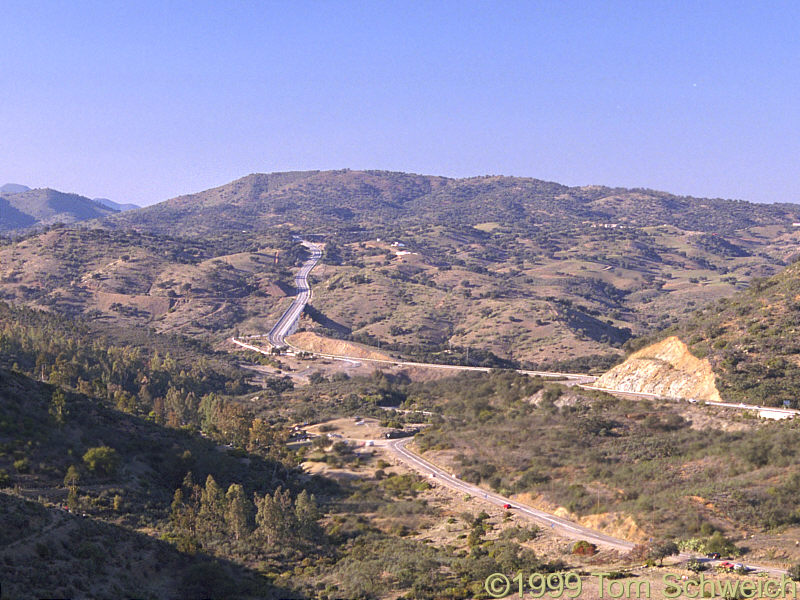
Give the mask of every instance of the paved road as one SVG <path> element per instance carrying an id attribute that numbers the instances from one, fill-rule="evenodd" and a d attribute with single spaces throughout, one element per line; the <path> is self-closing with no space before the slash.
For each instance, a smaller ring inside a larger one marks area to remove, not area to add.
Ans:
<path id="1" fill-rule="evenodd" d="M 269 343 L 274 347 L 279 348 L 287 346 L 285 338 L 293 332 L 306 305 L 312 299 L 312 292 L 307 280 L 309 274 L 319 261 L 322 255 L 321 246 L 304 240 L 303 245 L 310 249 L 312 253 L 311 257 L 305 262 L 295 277 L 295 283 L 297 294 L 289 308 L 283 314 L 267 336 Z"/>
<path id="2" fill-rule="evenodd" d="M 702 400 L 695 403 L 699 404 L 734 409 L 742 411 L 754 411 L 763 416 L 771 415 L 771 418 L 786 418 L 800 416 L 800 410 L 780 407 L 770 407 L 740 403 L 733 403 Z M 619 397 L 635 399 L 643 398 L 648 399 L 656 399 L 681 402 L 687 401 L 685 399 L 660 395 L 652 393 L 640 392 L 620 391 L 583 384 L 577 384 L 585 389 L 602 391 Z"/>
<path id="3" fill-rule="evenodd" d="M 386 359 L 368 359 L 342 355 L 313 352 L 314 356 L 349 362 L 363 362 L 399 366 L 417 367 L 457 371 L 466 371 L 489 372 L 496 369 L 489 367 L 484 367 L 461 365 L 455 365 Z M 596 377 L 584 374 L 516 369 L 516 372 L 528 375 L 575 381 L 577 383 L 589 383 L 595 381 Z M 304 350 L 287 343 L 287 345 L 299 351 Z"/>
<path id="4" fill-rule="evenodd" d="M 460 492 L 467 493 L 484 501 L 501 507 L 505 504 L 512 504 L 515 512 L 526 516 L 548 527 L 569 539 L 584 540 L 624 552 L 633 548 L 633 543 L 580 525 L 571 521 L 517 502 L 456 478 L 441 468 L 406 448 L 412 437 L 385 442 L 386 446 L 401 460 L 413 468 L 429 475 L 441 484 Z M 322 254 L 320 246 L 307 241 L 302 243 L 312 251 L 312 255 L 294 278 L 298 293 L 292 304 L 268 334 L 269 343 L 275 347 L 292 346 L 284 339 L 291 334 L 305 306 L 311 298 L 312 292 L 307 280 L 308 275 L 318 262 Z M 352 362 L 372 362 L 396 365 L 457 370 L 490 371 L 491 368 L 402 361 L 364 359 L 346 356 L 314 353 L 319 356 Z M 540 371 L 517 370 L 525 374 L 568 379 L 586 388 L 599 389 L 586 385 L 595 381 L 596 377 L 580 374 Z M 774 574 L 784 574 L 784 570 L 775 568 L 748 564 L 749 568 Z M 266 354 L 264 349 L 232 338 L 237 345 Z M 695 554 L 681 553 L 680 559 L 698 558 Z M 653 394 L 641 394 L 631 393 L 630 395 L 644 397 L 658 397 Z M 741 407 L 724 403 L 708 403 L 722 406 Z M 711 561 L 701 558 L 712 565 L 720 561 Z"/>
<path id="5" fill-rule="evenodd" d="M 417 454 L 405 447 L 413 438 L 402 438 L 397 440 L 392 440 L 386 444 L 403 462 L 417 470 L 429 475 L 433 474 L 435 479 L 441 484 L 457 491 L 469 494 L 491 504 L 501 507 L 507 503 L 513 506 L 513 512 L 526 515 L 545 526 L 570 539 L 579 540 L 581 539 L 628 553 L 635 546 L 632 542 L 607 535 L 554 515 L 517 502 L 459 479 L 453 476 L 443 469 L 427 461 Z"/>
<path id="6" fill-rule="evenodd" d="M 465 493 L 485 502 L 501 507 L 506 504 L 510 504 L 514 513 L 524 515 L 548 527 L 555 532 L 569 539 L 584 540 L 602 546 L 609 547 L 622 552 L 629 552 L 634 546 L 633 542 L 605 534 L 563 518 L 537 509 L 466 482 L 455 477 L 440 467 L 426 460 L 416 453 L 405 447 L 413 438 L 402 438 L 388 441 L 383 445 L 389 449 L 403 462 L 414 469 L 427 475 L 433 475 L 433 480 L 453 490 Z M 748 563 L 742 563 L 753 572 L 763 572 L 779 576 L 787 572 L 783 569 Z M 694 553 L 681 553 L 677 559 L 684 560 L 694 558 L 711 566 L 717 565 L 724 560 L 711 560 Z M 734 558 L 731 562 L 741 562 Z"/>
<path id="7" fill-rule="evenodd" d="M 307 279 L 311 271 L 319 261 L 322 255 L 321 246 L 304 240 L 302 243 L 312 251 L 312 256 L 303 265 L 295 277 L 295 284 L 298 292 L 292 304 L 284 313 L 272 329 L 267 335 L 267 339 L 272 347 L 279 348 L 289 347 L 297 351 L 306 351 L 288 343 L 286 339 L 292 333 L 305 306 L 311 299 L 313 294 Z M 354 363 L 364 362 L 400 366 L 419 367 L 459 371 L 469 371 L 490 372 L 492 368 L 461 365 L 447 365 L 443 364 L 396 360 L 366 359 L 344 355 L 328 354 L 314 352 L 315 356 Z M 518 370 L 518 372 L 530 375 L 570 380 L 579 383 L 592 383 L 597 377 L 582 374 L 525 370 Z M 231 338 L 232 342 L 242 347 L 268 355 L 269 351 L 244 341 Z M 264 336 L 251 336 L 247 339 L 255 339 Z"/>

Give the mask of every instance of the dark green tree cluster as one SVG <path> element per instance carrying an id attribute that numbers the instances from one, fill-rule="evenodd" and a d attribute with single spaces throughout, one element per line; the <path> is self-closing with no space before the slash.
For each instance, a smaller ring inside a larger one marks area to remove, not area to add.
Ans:
<path id="1" fill-rule="evenodd" d="M 91 397 L 102 399 L 125 412 L 151 417 L 158 422 L 173 426 L 200 425 L 200 406 L 202 397 L 209 394 L 240 394 L 250 389 L 240 369 L 200 356 L 178 361 L 167 352 L 152 351 L 147 347 L 128 345 L 116 345 L 96 335 L 86 327 L 57 316 L 0 303 L 0 366 L 5 366 L 63 388 L 68 388 Z M 62 423 L 67 413 L 63 393 L 55 392 L 50 413 L 58 423 Z"/>
<path id="2" fill-rule="evenodd" d="M 241 484 L 232 483 L 226 491 L 219 486 L 212 475 L 207 476 L 204 487 L 194 483 L 190 472 L 186 477 L 182 486 L 175 491 L 170 511 L 170 519 L 180 548 L 194 551 L 200 547 L 209 548 L 227 539 L 232 539 L 262 554 L 284 554 L 284 550 L 319 544 L 323 541 L 322 530 L 318 524 L 321 515 L 315 496 L 304 490 L 293 497 L 290 491 L 279 486 L 271 493 L 266 493 L 262 496 L 257 493 L 250 499 Z"/>

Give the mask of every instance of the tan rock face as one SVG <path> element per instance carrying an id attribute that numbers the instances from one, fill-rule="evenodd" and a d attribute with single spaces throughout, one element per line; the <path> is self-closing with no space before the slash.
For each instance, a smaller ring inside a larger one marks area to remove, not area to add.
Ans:
<path id="1" fill-rule="evenodd" d="M 595 382 L 596 386 L 610 390 L 649 393 L 678 398 L 694 398 L 702 400 L 720 401 L 720 396 L 715 384 L 715 375 L 708 360 L 693 356 L 686 345 L 677 337 L 673 336 L 633 353 L 624 363 L 613 368 L 604 374 Z"/>

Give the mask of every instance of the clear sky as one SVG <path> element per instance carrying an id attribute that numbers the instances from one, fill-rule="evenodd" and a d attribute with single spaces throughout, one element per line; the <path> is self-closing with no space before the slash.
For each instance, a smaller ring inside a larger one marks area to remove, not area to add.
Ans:
<path id="1" fill-rule="evenodd" d="M 454 176 L 497 174 L 528 176 L 574 185 L 595 184 L 654 188 L 686 195 L 800 202 L 800 3 L 773 1 L 544 1 L 270 2 L 134 0 L 69 1 L 2 0 L 0 14 L 0 183 L 13 182 L 144 204 L 226 183 L 249 173 L 299 169 L 372 168 Z"/>

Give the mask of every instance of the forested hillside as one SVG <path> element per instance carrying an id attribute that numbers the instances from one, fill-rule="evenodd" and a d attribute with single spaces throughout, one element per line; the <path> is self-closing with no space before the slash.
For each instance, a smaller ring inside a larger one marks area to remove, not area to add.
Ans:
<path id="1" fill-rule="evenodd" d="M 320 380 L 316 387 L 295 394 L 290 386 L 253 390 L 225 358 L 172 339 L 174 354 L 162 353 L 164 340 L 154 335 L 141 344 L 117 345 L 83 325 L 40 312 L 0 305 L 0 507 L 4 513 L 0 567 L 4 598 L 136 596 L 147 598 L 377 598 L 395 591 L 416 598 L 469 598 L 480 592 L 483 579 L 496 570 L 536 565 L 543 570 L 560 569 L 515 542 L 535 538 L 537 530 L 517 527 L 496 515 L 469 516 L 464 526 L 476 532 L 468 542 L 449 534 L 453 547 L 421 539 L 447 506 L 426 481 L 333 439 L 322 435 L 311 448 L 294 449 L 287 444 L 292 420 L 301 414 L 383 413 L 373 398 L 388 381 Z M 303 461 L 316 461 L 358 473 L 357 479 L 304 474 L 300 466 Z M 341 390 L 350 390 L 344 403 Z"/>

